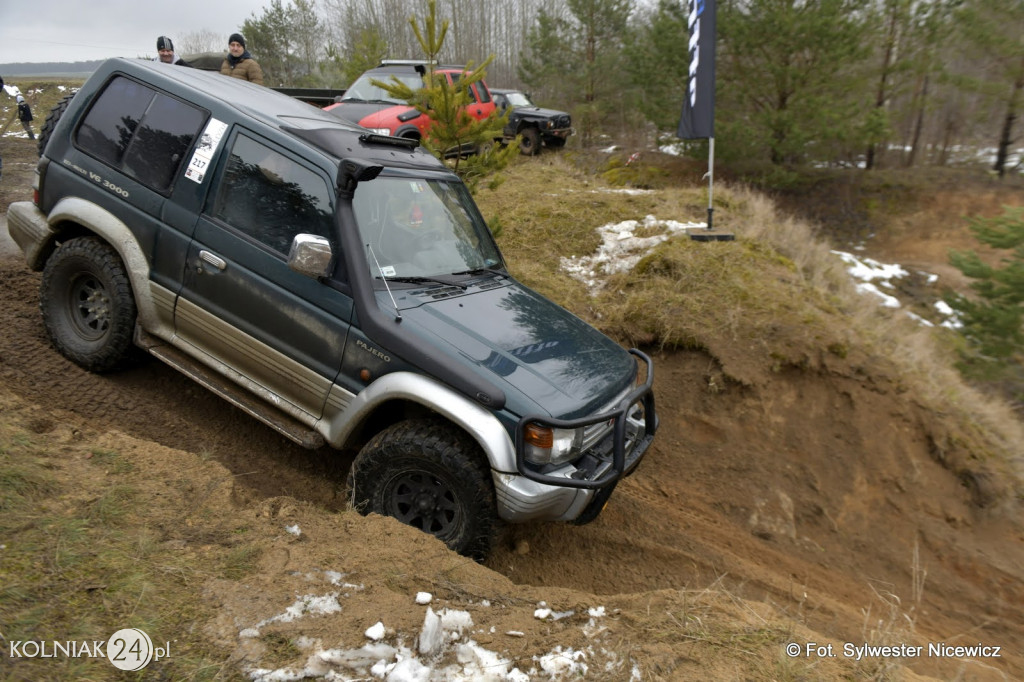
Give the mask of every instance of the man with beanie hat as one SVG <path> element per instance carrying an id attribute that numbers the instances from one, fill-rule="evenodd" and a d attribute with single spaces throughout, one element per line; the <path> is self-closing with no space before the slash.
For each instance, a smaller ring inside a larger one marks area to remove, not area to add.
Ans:
<path id="1" fill-rule="evenodd" d="M 153 61 L 159 61 L 165 63 L 191 67 L 191 64 L 180 58 L 176 53 L 174 49 L 173 43 L 169 37 L 163 36 L 159 36 L 157 40 L 157 45 L 158 57 Z"/>
<path id="2" fill-rule="evenodd" d="M 239 33 L 233 33 L 229 38 L 229 52 L 222 64 L 221 69 L 222 74 L 252 82 L 260 85 L 264 84 L 263 72 L 260 66 L 252 57 L 246 48 L 244 36 Z"/>

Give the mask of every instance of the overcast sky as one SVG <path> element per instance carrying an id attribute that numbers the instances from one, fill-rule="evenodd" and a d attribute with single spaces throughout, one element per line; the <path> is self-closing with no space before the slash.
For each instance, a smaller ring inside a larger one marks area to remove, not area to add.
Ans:
<path id="1" fill-rule="evenodd" d="M 167 35 L 177 43 L 178 36 L 205 29 L 219 35 L 226 37 L 239 29 L 245 20 L 255 14 L 260 15 L 271 0 L 0 0 L 0 63 L 26 62 L 75 61 L 102 59 L 115 56 L 132 57 L 156 55 L 155 43 L 158 36 Z"/>

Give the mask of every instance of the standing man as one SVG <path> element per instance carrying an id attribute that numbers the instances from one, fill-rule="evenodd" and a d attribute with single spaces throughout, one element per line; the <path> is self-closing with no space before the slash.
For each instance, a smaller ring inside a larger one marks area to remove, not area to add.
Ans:
<path id="1" fill-rule="evenodd" d="M 223 61 L 220 72 L 225 75 L 249 81 L 260 85 L 264 85 L 263 71 L 245 47 L 245 40 L 241 33 L 233 33 L 229 38 L 229 53 Z"/>
<path id="2" fill-rule="evenodd" d="M 169 37 L 161 36 L 157 40 L 157 48 L 158 56 L 154 61 L 182 66 L 191 67 L 189 63 L 178 56 L 174 49 L 173 43 Z"/>
<path id="3" fill-rule="evenodd" d="M 18 117 L 21 122 L 23 128 L 30 139 L 35 139 L 35 135 L 32 129 L 31 124 L 33 117 L 30 107 L 21 94 L 16 95 Z"/>

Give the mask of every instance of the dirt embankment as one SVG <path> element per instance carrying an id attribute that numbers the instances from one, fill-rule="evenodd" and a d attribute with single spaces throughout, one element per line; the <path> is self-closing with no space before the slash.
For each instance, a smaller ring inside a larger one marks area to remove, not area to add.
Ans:
<path id="1" fill-rule="evenodd" d="M 541 588 L 565 588 L 600 598 L 615 596 L 637 635 L 651 619 L 650 604 L 664 607 L 665 591 L 717 586 L 739 599 L 759 602 L 836 641 L 877 644 L 982 644 L 1002 647 L 1002 658 L 982 661 L 932 657 L 904 661 L 913 671 L 946 680 L 962 672 L 971 679 L 1024 678 L 1024 532 L 1017 512 L 988 504 L 997 496 L 999 481 L 965 481 L 945 465 L 955 448 L 938 416 L 923 410 L 885 369 L 837 358 L 812 369 L 783 369 L 757 384 L 741 386 L 725 378 L 714 356 L 697 352 L 657 353 L 656 393 L 662 424 L 655 447 L 637 474 L 620 486 L 604 514 L 590 526 L 530 525 L 507 528 L 485 566 L 500 575 L 480 589 L 502 591 L 502 598 L 534 605 Z M 69 416 L 95 433 L 118 430 L 158 453 L 169 447 L 213 459 L 233 475 L 233 493 L 223 497 L 224 513 L 285 496 L 329 512 L 341 508 L 337 485 L 349 464 L 327 451 L 305 452 L 156 361 L 114 375 L 86 374 L 60 357 L 45 341 L 37 304 L 39 277 L 13 256 L 0 256 L 0 286 L 6 303 L 0 307 L 0 384 L 23 400 Z M 680 636 L 658 649 L 658 634 L 647 632 L 646 676 L 674 680 L 687 666 Z M 394 538 L 343 546 L 348 563 L 369 567 L 378 555 L 400 555 L 409 535 L 396 533 Z M 291 586 L 269 576 L 256 579 L 262 599 L 279 590 L 285 605 L 294 597 Z M 17 165 L 5 151 L 2 210 L 11 200 Z M 225 612 L 239 609 L 252 595 L 222 590 Z M 423 560 L 443 562 L 447 552 L 421 549 Z"/>

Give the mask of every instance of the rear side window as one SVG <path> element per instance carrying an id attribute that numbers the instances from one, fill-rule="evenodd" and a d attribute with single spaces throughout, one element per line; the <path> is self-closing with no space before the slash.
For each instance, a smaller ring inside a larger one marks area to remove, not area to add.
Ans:
<path id="1" fill-rule="evenodd" d="M 99 96 L 79 127 L 75 141 L 80 148 L 128 176 L 157 191 L 165 191 L 171 184 L 206 119 L 206 112 L 124 77 L 115 77 Z"/>

